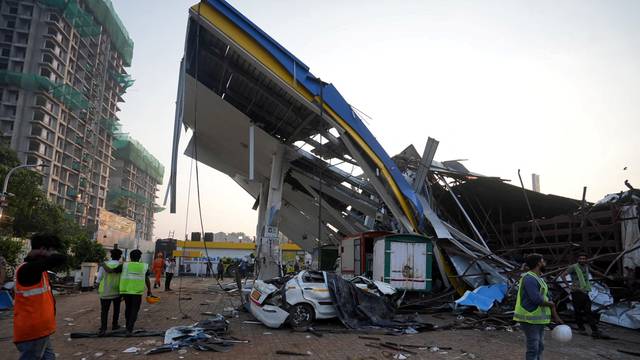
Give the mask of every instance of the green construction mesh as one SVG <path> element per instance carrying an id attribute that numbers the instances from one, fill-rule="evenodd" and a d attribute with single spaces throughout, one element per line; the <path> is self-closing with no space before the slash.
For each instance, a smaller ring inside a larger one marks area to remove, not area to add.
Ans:
<path id="1" fill-rule="evenodd" d="M 115 48 L 121 54 L 125 66 L 130 66 L 133 54 L 133 48 L 134 44 L 121 20 L 118 16 L 110 0 L 85 0 L 86 5 L 94 15 L 99 23 L 101 23 L 106 29 L 110 36 Z"/>
<path id="2" fill-rule="evenodd" d="M 65 84 L 59 85 L 42 76 L 8 71 L 9 70 L 0 70 L 0 84 L 19 87 L 31 91 L 44 91 L 49 92 L 52 96 L 66 105 L 70 110 L 85 109 L 88 107 L 89 103 L 85 96 L 70 85 Z"/>
<path id="3" fill-rule="evenodd" d="M 117 74 L 115 77 L 117 82 L 123 87 L 126 89 L 132 86 L 135 81 L 129 74 Z"/>
<path id="4" fill-rule="evenodd" d="M 122 197 L 127 197 L 135 201 L 140 203 L 147 204 L 154 201 L 154 199 L 149 199 L 142 195 L 135 192 L 128 191 L 120 188 L 118 189 L 109 189 L 107 193 L 107 202 L 110 204 L 118 199 Z"/>
<path id="5" fill-rule="evenodd" d="M 115 152 L 114 156 L 117 158 L 129 160 L 137 167 L 148 174 L 161 185 L 164 173 L 164 166 L 137 141 L 129 137 L 129 135 L 120 133 L 121 134 L 115 134 L 112 142 Z"/>
<path id="6" fill-rule="evenodd" d="M 121 127 L 119 123 L 117 118 L 110 118 L 102 117 L 100 122 L 102 127 L 106 129 L 108 133 L 112 135 L 121 131 Z"/>
<path id="7" fill-rule="evenodd" d="M 71 26 L 77 30 L 80 36 L 85 37 L 91 37 L 99 35 L 101 32 L 101 26 L 94 21 L 93 16 L 82 9 L 79 5 L 77 1 L 68 1 L 63 11 L 63 15 L 71 25 Z"/>
<path id="8" fill-rule="evenodd" d="M 125 27 L 118 16 L 110 0 L 83 0 L 88 12 L 79 7 L 79 0 L 38 0 L 41 4 L 59 9 L 65 18 L 78 32 L 82 36 L 95 36 L 100 34 L 102 25 L 110 37 L 116 51 L 121 55 L 125 66 L 130 66 L 133 54 L 133 41 L 130 37 Z"/>
<path id="9" fill-rule="evenodd" d="M 10 85 L 29 90 L 33 91 L 40 90 L 48 90 L 51 88 L 52 82 L 48 79 L 44 77 L 36 75 L 29 75 L 19 72 L 14 72 L 6 70 L 0 70 L 0 84 L 6 85 Z"/>
<path id="10" fill-rule="evenodd" d="M 85 96 L 80 92 L 71 86 L 66 84 L 62 84 L 54 87 L 50 90 L 53 96 L 64 103 L 70 110 L 85 109 L 88 107 L 89 103 Z"/>

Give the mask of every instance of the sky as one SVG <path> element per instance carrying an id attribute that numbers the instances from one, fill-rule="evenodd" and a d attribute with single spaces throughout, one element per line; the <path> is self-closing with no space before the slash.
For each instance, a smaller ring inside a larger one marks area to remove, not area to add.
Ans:
<path id="1" fill-rule="evenodd" d="M 372 118 L 367 120 L 370 129 L 391 156 L 413 143 L 420 154 L 429 136 L 440 141 L 435 160 L 468 159 L 464 164 L 472 171 L 511 180 L 512 184 L 518 185 L 517 170 L 521 169 L 525 186 L 530 187 L 532 173 L 540 174 L 542 192 L 579 199 L 586 185 L 588 201 L 596 201 L 607 194 L 624 190 L 624 179 L 640 188 L 640 12 L 640 2 L 632 0 L 474 1 L 435 0 L 373 1 L 234 0 L 230 3 L 310 67 L 313 73 L 334 84 L 349 102 Z M 179 63 L 183 53 L 188 9 L 196 0 L 111 0 L 135 43 L 132 66 L 128 70 L 137 81 L 127 92 L 119 114 L 123 129 L 147 147 L 165 166 L 165 180 L 158 193 L 160 204 L 164 199 L 169 173 Z M 216 170 L 199 165 L 204 231 L 241 231 L 254 236 L 258 213 L 250 208 L 255 201 L 232 180 Z M 194 185 L 188 212 L 187 205 L 191 159 L 181 155 L 178 161 L 177 214 L 170 214 L 168 209 L 156 215 L 155 238 L 184 237 L 184 232 L 200 231 Z"/>

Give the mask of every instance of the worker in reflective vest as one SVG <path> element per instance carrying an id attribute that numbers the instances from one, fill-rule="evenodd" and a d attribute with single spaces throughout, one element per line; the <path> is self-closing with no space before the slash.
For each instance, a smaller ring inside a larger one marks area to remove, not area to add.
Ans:
<path id="1" fill-rule="evenodd" d="M 139 261 L 142 255 L 141 251 L 136 249 L 130 252 L 130 261 L 123 264 L 120 277 L 119 290 L 125 302 L 125 314 L 127 335 L 131 336 L 135 324 L 140 307 L 144 291 L 146 285 L 147 291 L 147 296 L 152 296 L 149 278 L 148 265 Z"/>
<path id="2" fill-rule="evenodd" d="M 15 277 L 14 328 L 13 340 L 20 354 L 20 359 L 41 359 L 52 360 L 56 358 L 51 344 L 50 335 L 56 331 L 55 312 L 55 301 L 47 272 L 64 264 L 68 260 L 65 255 L 56 253 L 56 249 L 60 249 L 62 243 L 57 236 L 44 234 L 36 234 L 31 239 L 31 250 L 21 265 L 17 268 Z"/>
<path id="3" fill-rule="evenodd" d="M 107 327 L 107 320 L 110 306 L 113 304 L 113 311 L 112 330 L 116 330 L 120 328 L 118 322 L 120 310 L 121 297 L 119 292 L 120 274 L 113 272 L 106 272 L 104 269 L 114 270 L 121 265 L 120 260 L 122 253 L 120 249 L 115 248 L 110 251 L 111 260 L 102 264 L 97 276 L 97 280 L 99 283 L 98 293 L 99 293 L 101 308 L 101 326 L 98 335 L 103 336 L 105 335 Z"/>
<path id="4" fill-rule="evenodd" d="M 545 269 L 545 262 L 541 254 L 531 254 L 526 257 L 525 262 L 530 271 L 526 272 L 520 279 L 513 319 L 519 323 L 525 334 L 526 340 L 526 360 L 537 360 L 542 359 L 542 355 L 544 348 L 543 339 L 544 331 L 544 327 L 550 323 L 552 314 L 556 322 L 562 323 L 555 310 L 555 305 L 550 299 L 547 283 L 540 277 Z"/>
<path id="5" fill-rule="evenodd" d="M 578 256 L 578 262 L 569 266 L 561 275 L 561 277 L 565 285 L 565 289 L 570 289 L 571 297 L 578 330 L 585 333 L 584 322 L 585 318 L 592 331 L 592 336 L 596 338 L 604 337 L 597 328 L 598 318 L 592 311 L 592 303 L 589 294 L 592 287 L 590 277 L 590 273 L 600 277 L 606 277 L 605 275 L 589 267 L 589 260 L 586 253 L 580 253 Z M 569 274 L 571 278 L 571 284 L 567 283 L 566 279 Z"/>

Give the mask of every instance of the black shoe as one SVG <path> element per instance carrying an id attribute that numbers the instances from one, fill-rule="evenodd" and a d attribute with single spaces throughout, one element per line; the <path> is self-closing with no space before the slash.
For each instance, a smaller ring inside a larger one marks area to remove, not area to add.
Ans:
<path id="1" fill-rule="evenodd" d="M 121 328 L 118 324 L 116 324 L 112 326 L 112 330 L 115 331 Z"/>
<path id="2" fill-rule="evenodd" d="M 100 329 L 98 333 L 98 337 L 102 337 L 106 335 L 106 330 L 104 329 Z"/>
<path id="3" fill-rule="evenodd" d="M 125 337 L 126 336 L 127 337 L 131 337 L 133 333 L 131 330 L 127 330 L 126 333 Z"/>

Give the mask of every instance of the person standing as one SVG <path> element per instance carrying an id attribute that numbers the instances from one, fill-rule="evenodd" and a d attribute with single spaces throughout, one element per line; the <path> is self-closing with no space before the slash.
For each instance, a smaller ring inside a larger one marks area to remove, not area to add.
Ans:
<path id="1" fill-rule="evenodd" d="M 171 282 L 174 275 L 176 271 L 177 266 L 175 258 L 171 258 L 171 259 L 166 261 L 165 282 L 165 291 L 173 291 L 170 287 Z"/>
<path id="2" fill-rule="evenodd" d="M 139 261 L 142 255 L 141 251 L 136 249 L 130 252 L 130 262 L 125 262 L 122 266 L 119 286 L 119 290 L 125 302 L 125 314 L 127 335 L 130 336 L 133 332 L 133 330 L 141 304 L 145 286 L 147 289 L 147 296 L 152 296 L 148 270 L 148 265 Z"/>
<path id="3" fill-rule="evenodd" d="M 239 267 L 241 278 L 245 278 L 247 273 L 248 265 L 246 259 L 242 258 L 240 262 Z"/>
<path id="4" fill-rule="evenodd" d="M 162 273 L 164 269 L 165 264 L 162 253 L 158 253 L 152 265 L 152 269 L 155 275 L 155 279 L 153 287 L 154 289 L 160 287 L 161 285 L 161 280 Z"/>
<path id="5" fill-rule="evenodd" d="M 63 246 L 58 236 L 45 234 L 36 234 L 31 239 L 31 250 L 20 266 L 16 269 L 13 333 L 13 341 L 20 354 L 19 359 L 23 360 L 40 359 L 51 360 L 55 359 L 50 337 L 56 330 L 55 314 L 56 316 L 55 301 L 47 271 L 63 265 L 67 260 L 67 256 L 55 251 Z"/>
<path id="6" fill-rule="evenodd" d="M 519 322 L 521 327 L 525 334 L 526 342 L 526 349 L 525 360 L 542 360 L 542 356 L 544 348 L 543 340 L 544 336 L 544 327 L 550 324 L 552 315 L 557 323 L 562 323 L 555 310 L 555 304 L 551 301 L 547 284 L 541 277 L 546 265 L 542 255 L 533 253 L 528 255 L 525 259 L 525 263 L 530 270 L 522 275 L 519 284 L 513 320 Z"/>
<path id="7" fill-rule="evenodd" d="M 217 275 L 216 279 L 219 280 L 223 280 L 224 272 L 224 265 L 222 259 L 223 258 L 219 258 L 217 266 Z"/>
<path id="8" fill-rule="evenodd" d="M 120 328 L 118 322 L 120 311 L 121 298 L 119 290 L 120 274 L 112 272 L 105 272 L 104 267 L 114 271 L 119 266 L 122 253 L 120 249 L 115 248 L 110 251 L 111 260 L 102 264 L 98 273 L 97 278 L 99 285 L 98 291 L 100 299 L 101 311 L 101 326 L 98 335 L 103 336 L 105 335 L 107 328 L 107 320 L 110 306 L 113 304 L 113 309 L 112 330 L 116 330 Z"/>
<path id="9" fill-rule="evenodd" d="M 579 253 L 577 263 L 571 265 L 560 275 L 567 289 L 571 289 L 570 292 L 576 321 L 579 331 L 586 331 L 584 324 L 585 318 L 592 331 L 592 336 L 596 338 L 603 337 L 597 326 L 598 319 L 592 311 L 592 302 L 589 296 L 591 289 L 590 272 L 600 277 L 605 277 L 605 275 L 595 270 L 590 269 L 589 265 L 589 261 L 586 253 Z M 566 280 L 568 274 L 571 278 L 571 285 L 568 284 Z"/>

